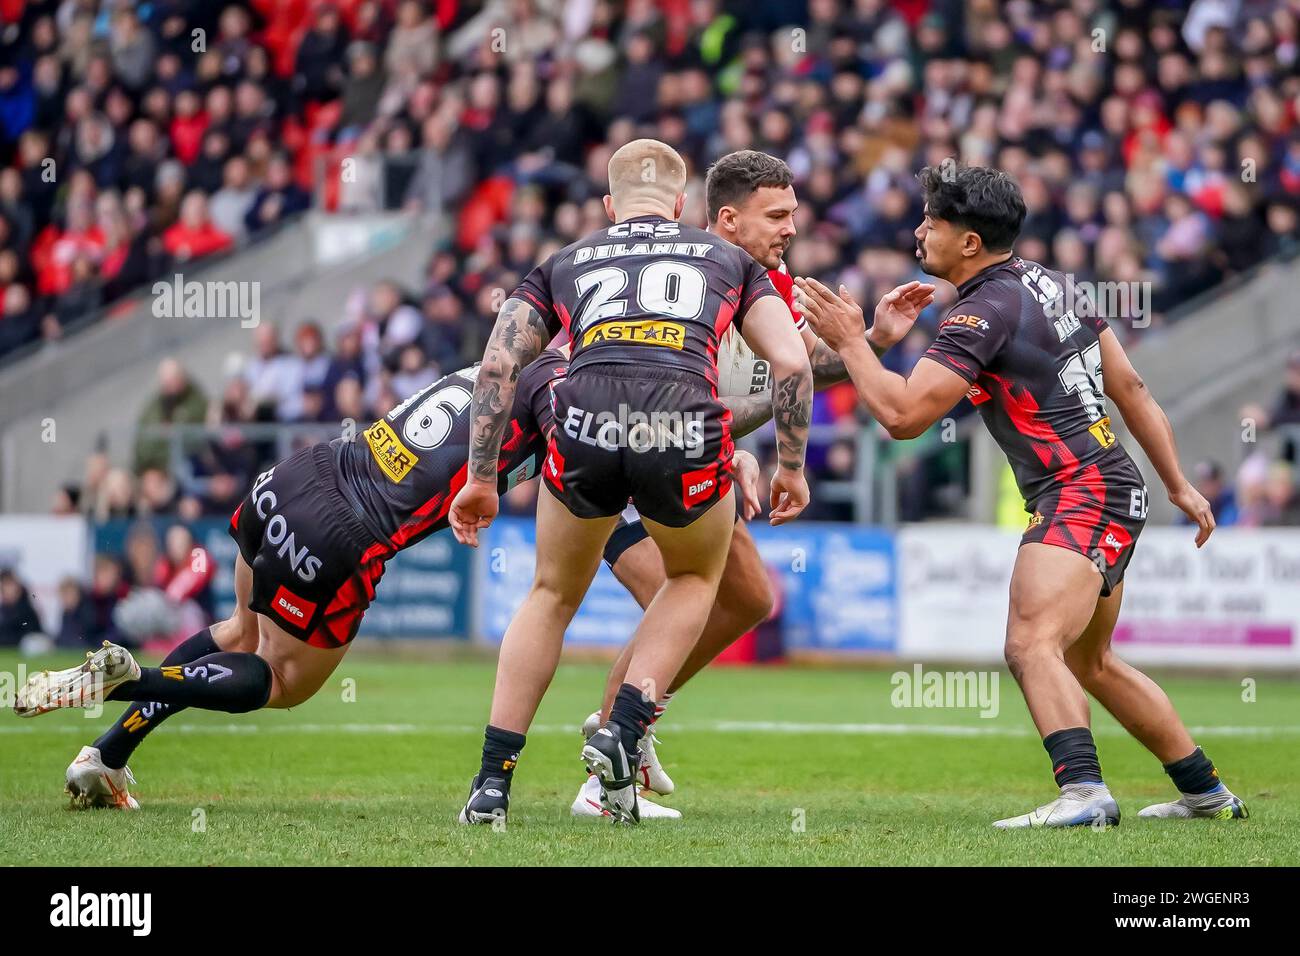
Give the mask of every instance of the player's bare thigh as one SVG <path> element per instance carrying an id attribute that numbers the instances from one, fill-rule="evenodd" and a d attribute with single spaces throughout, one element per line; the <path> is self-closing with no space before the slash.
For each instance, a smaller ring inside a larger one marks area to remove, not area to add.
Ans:
<path id="1" fill-rule="evenodd" d="M 655 522 L 643 516 L 643 521 L 661 556 L 666 577 L 670 578 L 694 575 L 715 581 L 720 579 L 729 554 L 735 521 L 735 504 L 734 489 L 729 489 L 728 493 L 688 526 L 673 527 Z"/>
<path id="2" fill-rule="evenodd" d="M 599 566 L 604 547 L 618 520 L 618 515 L 596 518 L 577 518 L 544 484 L 537 505 L 537 558 L 533 588 L 553 592 L 557 599 L 575 611 Z"/>
<path id="3" fill-rule="evenodd" d="M 254 653 L 259 643 L 258 615 L 248 607 L 253 585 L 253 572 L 241 554 L 236 553 L 235 570 L 235 607 L 231 617 L 212 626 L 212 636 L 218 647 L 225 651 Z"/>
<path id="4" fill-rule="evenodd" d="M 646 537 L 624 550 L 612 566 L 613 575 L 628 591 L 642 609 L 648 605 L 662 585 L 666 577 L 660 553 L 652 538 Z"/>
<path id="5" fill-rule="evenodd" d="M 769 574 L 752 535 L 742 521 L 736 521 L 718 591 L 717 602 L 733 613 L 760 623 L 771 611 L 774 599 Z"/>
<path id="6" fill-rule="evenodd" d="M 752 536 L 743 523 L 738 521 L 734 528 L 718 591 L 718 601 L 737 611 L 744 611 L 761 621 L 770 611 L 773 600 L 770 579 Z M 651 538 L 646 538 L 625 550 L 613 566 L 613 573 L 644 610 L 666 579 L 663 560 L 658 547 Z"/>
<path id="7" fill-rule="evenodd" d="M 259 631 L 259 639 L 256 652 L 270 666 L 272 673 L 272 692 L 265 706 L 269 708 L 286 708 L 296 706 L 311 698 L 323 685 L 344 657 L 350 644 L 337 648 L 320 648 L 312 646 L 289 634 L 264 615 L 256 615 Z"/>
<path id="8" fill-rule="evenodd" d="M 1093 615 L 1081 636 L 1066 651 L 1065 659 L 1072 672 L 1085 686 L 1096 676 L 1105 672 L 1111 658 L 1111 640 L 1122 602 L 1123 582 L 1119 582 L 1108 597 L 1099 597 Z"/>
<path id="9" fill-rule="evenodd" d="M 1099 573 L 1090 559 L 1079 553 L 1059 546 L 1030 541 L 1019 548 L 1011 581 L 1006 643 L 1007 658 L 1012 665 L 1019 654 L 1049 646 L 1061 654 L 1083 634 L 1096 609 L 1102 581 Z"/>

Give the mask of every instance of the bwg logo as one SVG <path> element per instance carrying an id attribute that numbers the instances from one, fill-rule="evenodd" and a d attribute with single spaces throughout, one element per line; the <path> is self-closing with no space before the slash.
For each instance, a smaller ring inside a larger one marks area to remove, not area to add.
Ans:
<path id="1" fill-rule="evenodd" d="M 150 893 L 82 893 L 75 884 L 68 893 L 56 893 L 51 898 L 50 926 L 61 928 L 92 928 L 124 927 L 131 928 L 135 937 L 150 936 L 152 900 Z"/>
<path id="2" fill-rule="evenodd" d="M 313 582 L 322 564 L 322 559 L 311 554 L 307 547 L 297 548 L 294 532 L 288 529 L 287 522 L 282 515 L 274 513 L 278 500 L 275 492 L 265 487 L 275 473 L 273 468 L 260 475 L 254 485 L 251 496 L 258 517 L 267 520 L 265 531 L 266 540 L 277 548 L 277 554 L 288 561 L 295 574 L 304 582 Z"/>
<path id="3" fill-rule="evenodd" d="M 152 314 L 159 318 L 219 318 L 238 319 L 243 328 L 256 327 L 260 322 L 260 283 L 253 281 L 186 281 L 181 273 L 176 273 L 171 282 L 160 280 L 154 283 L 151 291 L 153 295 Z"/>
<path id="4" fill-rule="evenodd" d="M 662 452 L 670 448 L 684 450 L 686 458 L 697 458 L 703 453 L 705 441 L 703 414 L 673 410 L 647 413 L 620 404 L 617 413 L 606 411 L 592 413 L 575 406 L 568 407 L 563 426 L 566 435 L 580 442 L 609 451 L 626 448 L 638 453 L 654 450 Z"/>

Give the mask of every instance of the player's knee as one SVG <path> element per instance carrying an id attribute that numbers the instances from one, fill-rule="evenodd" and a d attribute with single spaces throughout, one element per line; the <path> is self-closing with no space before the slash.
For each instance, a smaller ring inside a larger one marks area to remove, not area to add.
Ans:
<path id="1" fill-rule="evenodd" d="M 294 682 L 284 671 L 265 659 L 259 657 L 265 666 L 265 677 L 267 684 L 267 699 L 261 707 L 271 709 L 287 709 L 302 704 L 312 696 L 318 688 L 308 688 L 300 686 L 301 682 Z"/>
<path id="2" fill-rule="evenodd" d="M 253 617 L 251 629 L 240 614 L 236 614 L 230 618 L 212 625 L 211 631 L 214 642 L 224 651 L 253 653 L 257 649 L 259 637 L 255 616 Z"/>
<path id="3" fill-rule="evenodd" d="M 1100 653 L 1066 653 L 1066 662 L 1071 672 L 1085 689 L 1090 689 L 1101 684 L 1110 672 L 1113 657 L 1111 649 L 1107 648 Z"/>
<path id="4" fill-rule="evenodd" d="M 534 582 L 532 589 L 532 600 L 540 601 L 551 612 L 566 616 L 566 620 L 571 619 L 576 613 L 582 601 L 584 594 L 583 590 L 561 580 L 549 577 L 539 577 Z"/>
<path id="5" fill-rule="evenodd" d="M 1053 642 L 1043 636 L 1030 632 L 1013 632 L 1008 635 L 1004 648 L 1004 658 L 1009 670 L 1017 681 L 1034 661 L 1042 657 L 1056 653 Z"/>

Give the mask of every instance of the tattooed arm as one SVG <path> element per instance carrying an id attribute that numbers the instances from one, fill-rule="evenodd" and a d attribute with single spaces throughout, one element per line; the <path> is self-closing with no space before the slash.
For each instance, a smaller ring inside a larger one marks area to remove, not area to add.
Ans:
<path id="1" fill-rule="evenodd" d="M 454 498 L 448 520 L 458 541 L 477 547 L 479 530 L 489 526 L 498 511 L 498 463 L 500 448 L 514 401 L 518 378 L 523 369 L 538 357 L 552 336 L 546 323 L 536 310 L 521 299 L 510 297 L 502 307 L 488 342 L 472 396 L 470 449 L 466 482 Z"/>
<path id="2" fill-rule="evenodd" d="M 732 414 L 732 434 L 736 437 L 742 437 L 749 434 L 766 422 L 772 417 L 772 396 L 770 388 L 758 392 L 742 396 L 723 396 L 718 399 Z"/>
<path id="3" fill-rule="evenodd" d="M 776 429 L 779 467 L 772 480 L 771 500 L 773 525 L 794 519 L 807 505 L 808 489 L 802 473 L 811 414 L 813 378 L 806 348 L 790 322 L 789 311 L 780 299 L 769 296 L 758 299 L 750 308 L 744 320 L 742 335 L 754 352 L 769 362 L 774 384 L 771 407 Z"/>
<path id="4" fill-rule="evenodd" d="M 842 357 L 818 337 L 810 357 L 815 390 L 820 391 L 834 384 L 848 380 L 850 376 Z M 872 330 L 868 330 L 866 340 L 878 358 L 882 357 L 890 346 L 873 341 Z"/>
<path id="5" fill-rule="evenodd" d="M 510 298 L 503 305 L 487 344 L 473 394 L 471 414 L 472 430 L 469 458 L 469 475 L 473 480 L 490 483 L 496 488 L 500 447 L 514 400 L 517 380 L 522 370 L 539 356 L 552 336 L 541 316 L 522 299 Z"/>
<path id="6" fill-rule="evenodd" d="M 865 339 L 878 360 L 890 348 L 907 335 L 920 313 L 932 300 L 934 285 L 912 282 L 893 290 L 881 300 L 875 311 L 872 325 L 865 333 Z M 850 378 L 849 371 L 835 344 L 818 337 L 809 353 L 817 390 Z M 840 284 L 839 295 L 821 300 L 823 323 L 834 312 L 842 329 L 849 329 L 854 346 L 863 335 L 862 328 L 864 322 L 862 311 L 845 286 Z M 801 290 L 801 300 L 806 303 L 808 293 L 803 291 L 806 280 L 796 279 L 796 288 Z"/>

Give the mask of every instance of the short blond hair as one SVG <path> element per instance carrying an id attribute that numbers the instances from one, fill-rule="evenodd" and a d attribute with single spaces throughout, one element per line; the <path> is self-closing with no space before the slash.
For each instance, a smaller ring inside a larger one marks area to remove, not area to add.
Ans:
<path id="1" fill-rule="evenodd" d="M 681 156 L 670 146 L 657 140 L 645 138 L 631 141 L 618 149 L 611 157 L 608 166 L 610 194 L 617 209 L 632 203 L 652 203 L 674 210 L 678 196 L 686 190 L 686 165 Z"/>

